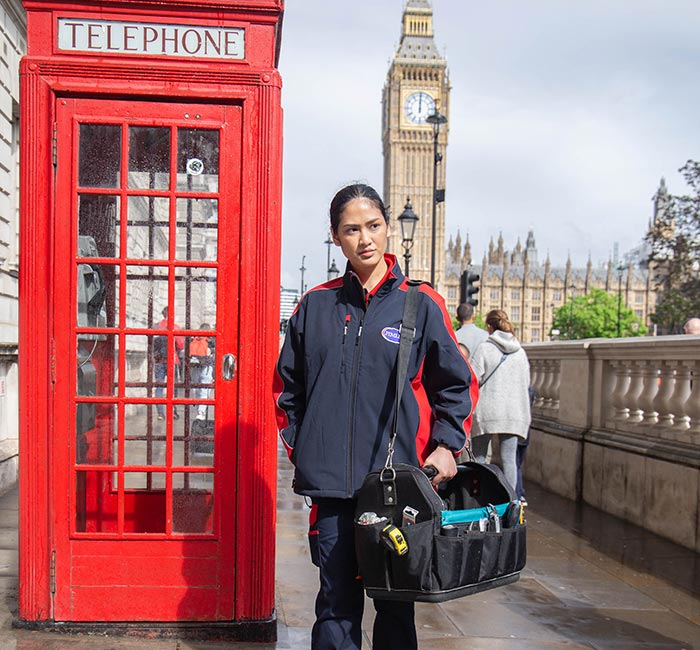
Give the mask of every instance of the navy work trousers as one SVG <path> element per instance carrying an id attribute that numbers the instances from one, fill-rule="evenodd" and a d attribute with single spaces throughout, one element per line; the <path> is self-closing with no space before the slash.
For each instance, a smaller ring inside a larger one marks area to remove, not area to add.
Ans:
<path id="1" fill-rule="evenodd" d="M 316 621 L 312 630 L 312 650 L 360 650 L 362 645 L 361 630 L 364 602 L 364 591 L 358 573 L 354 542 L 354 514 L 356 501 L 351 499 L 314 498 L 310 522 L 309 539 L 313 564 L 319 567 L 320 585 L 315 607 Z M 373 650 L 417 650 L 413 603 L 375 600 L 374 604 L 376 612 L 373 630 Z"/>

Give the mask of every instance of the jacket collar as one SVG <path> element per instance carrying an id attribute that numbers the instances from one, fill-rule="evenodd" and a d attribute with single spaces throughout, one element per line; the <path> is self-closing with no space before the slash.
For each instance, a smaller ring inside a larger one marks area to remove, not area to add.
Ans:
<path id="1" fill-rule="evenodd" d="M 384 258 L 387 264 L 387 270 L 381 281 L 368 294 L 363 288 L 358 276 L 357 276 L 348 262 L 344 276 L 344 285 L 349 294 L 359 299 L 365 306 L 371 298 L 384 295 L 389 292 L 394 288 L 401 285 L 404 280 L 404 276 L 401 270 L 396 257 L 393 254 L 385 253 Z"/>

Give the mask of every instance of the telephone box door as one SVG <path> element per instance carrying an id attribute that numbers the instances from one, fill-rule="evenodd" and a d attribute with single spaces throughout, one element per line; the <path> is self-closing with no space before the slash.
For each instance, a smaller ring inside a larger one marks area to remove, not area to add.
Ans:
<path id="1" fill-rule="evenodd" d="M 130 620 L 173 621 L 234 620 L 234 512 L 237 393 L 237 314 L 241 164 L 241 106 L 58 98 L 56 102 L 55 147 L 55 241 L 55 289 L 55 379 L 53 459 L 53 619 L 69 621 Z"/>

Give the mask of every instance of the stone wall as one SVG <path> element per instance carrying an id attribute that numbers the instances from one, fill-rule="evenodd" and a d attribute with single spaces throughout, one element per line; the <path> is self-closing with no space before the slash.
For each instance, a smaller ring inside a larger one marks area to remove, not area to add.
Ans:
<path id="1" fill-rule="evenodd" d="M 670 336 L 610 340 L 600 339 L 526 345 L 531 364 L 531 381 L 538 394 L 534 405 L 530 447 L 524 471 L 526 477 L 557 493 L 572 499 L 578 499 L 648 529 L 677 543 L 700 552 L 700 336 Z"/>

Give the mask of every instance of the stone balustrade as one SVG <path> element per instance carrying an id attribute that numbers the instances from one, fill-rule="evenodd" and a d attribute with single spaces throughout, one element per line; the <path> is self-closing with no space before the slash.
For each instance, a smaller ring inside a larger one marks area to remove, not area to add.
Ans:
<path id="1" fill-rule="evenodd" d="M 572 499 L 582 499 L 594 506 L 643 526 L 700 552 L 700 357 L 700 336 L 669 336 L 622 339 L 598 339 L 530 344 L 525 346 L 531 363 L 531 384 L 538 394 L 532 408 L 533 422 L 525 476 L 549 489 Z"/>

